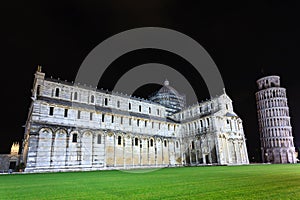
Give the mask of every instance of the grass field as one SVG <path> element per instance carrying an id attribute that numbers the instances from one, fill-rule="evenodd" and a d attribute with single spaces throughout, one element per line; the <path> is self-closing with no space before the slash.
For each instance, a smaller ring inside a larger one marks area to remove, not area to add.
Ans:
<path id="1" fill-rule="evenodd" d="M 174 168 L 166 168 L 146 173 L 131 173 L 120 171 L 109 171 L 49 173 L 37 174 L 14 174 L 0 175 L 0 199 L 7 199 L 11 200 L 20 199 L 71 199 L 132 199 L 265 199 L 300 199 L 300 164 L 281 165 L 259 165 L 237 166 L 220 166 L 198 167 Z"/>

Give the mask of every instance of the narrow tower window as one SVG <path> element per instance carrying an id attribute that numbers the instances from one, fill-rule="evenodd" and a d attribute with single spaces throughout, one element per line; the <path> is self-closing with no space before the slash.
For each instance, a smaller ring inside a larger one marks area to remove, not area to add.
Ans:
<path id="1" fill-rule="evenodd" d="M 74 100 L 78 100 L 78 93 L 76 91 L 74 94 Z"/>
<path id="2" fill-rule="evenodd" d="M 94 103 L 94 95 L 91 95 L 91 103 Z"/>
<path id="3" fill-rule="evenodd" d="M 54 107 L 50 107 L 49 114 L 51 116 L 53 116 L 54 111 Z"/>
<path id="4" fill-rule="evenodd" d="M 72 137 L 72 142 L 75 143 L 77 142 L 77 139 L 78 135 L 77 134 L 73 134 Z"/>
<path id="5" fill-rule="evenodd" d="M 122 137 L 120 136 L 118 136 L 118 145 L 121 145 L 122 141 Z"/>
<path id="6" fill-rule="evenodd" d="M 42 86 L 38 85 L 37 87 L 36 94 L 38 97 L 40 94 L 40 87 Z"/>
<path id="7" fill-rule="evenodd" d="M 55 96 L 58 97 L 59 97 L 59 88 L 56 88 L 55 92 Z"/>
<path id="8" fill-rule="evenodd" d="M 97 144 L 101 144 L 101 134 L 98 134 L 97 139 Z"/>
<path id="9" fill-rule="evenodd" d="M 68 109 L 65 109 L 64 112 L 64 117 L 68 117 Z"/>

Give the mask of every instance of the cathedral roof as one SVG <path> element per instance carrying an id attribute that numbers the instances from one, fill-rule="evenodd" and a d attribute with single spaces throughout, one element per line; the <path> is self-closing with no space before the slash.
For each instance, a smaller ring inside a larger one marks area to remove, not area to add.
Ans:
<path id="1" fill-rule="evenodd" d="M 234 113 L 230 113 L 228 112 L 224 115 L 227 117 L 236 117 L 238 116 Z"/>

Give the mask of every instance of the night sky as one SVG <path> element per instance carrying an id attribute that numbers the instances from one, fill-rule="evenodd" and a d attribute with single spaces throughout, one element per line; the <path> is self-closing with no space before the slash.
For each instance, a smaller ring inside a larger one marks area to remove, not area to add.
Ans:
<path id="1" fill-rule="evenodd" d="M 210 54 L 220 71 L 228 94 L 233 101 L 234 110 L 242 118 L 247 141 L 247 145 L 250 161 L 260 161 L 260 145 L 256 111 L 255 92 L 257 91 L 256 80 L 267 75 L 279 75 L 281 79 L 281 86 L 287 88 L 288 103 L 290 110 L 295 146 L 300 147 L 300 125 L 296 123 L 300 118 L 300 110 L 296 103 L 300 101 L 299 85 L 300 79 L 296 69 L 300 66 L 299 56 L 300 36 L 300 5 L 295 1 L 252 1 L 237 4 L 228 2 L 224 3 L 195 3 L 184 1 L 167 0 L 137 1 L 70 1 L 58 2 L 42 0 L 44 1 L 6 1 L 1 3 L 1 62 L 2 76 L 0 80 L 2 89 L 1 95 L 2 109 L 0 132 L 1 136 L 0 153 L 9 153 L 12 142 L 23 140 L 24 128 L 30 104 L 31 89 L 37 65 L 41 65 L 47 77 L 51 76 L 64 80 L 73 81 L 81 64 L 90 51 L 104 40 L 113 35 L 129 29 L 152 26 L 168 28 L 184 33 L 198 42 Z M 154 62 L 165 64 L 185 73 L 195 89 L 199 100 L 208 98 L 208 91 L 201 77 L 189 72 L 191 68 L 188 63 L 176 55 L 165 51 L 148 49 L 135 51 L 122 56 L 115 61 L 105 73 L 105 77 L 101 79 L 98 86 L 107 89 L 112 89 L 119 77 L 135 66 L 145 63 Z M 133 95 L 145 97 L 157 89 L 157 85 L 146 85 L 137 90 Z"/>

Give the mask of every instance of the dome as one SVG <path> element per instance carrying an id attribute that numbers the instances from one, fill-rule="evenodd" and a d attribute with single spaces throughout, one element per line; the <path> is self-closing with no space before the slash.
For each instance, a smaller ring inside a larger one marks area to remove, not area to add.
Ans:
<path id="1" fill-rule="evenodd" d="M 165 79 L 163 87 L 156 93 L 159 94 L 172 94 L 177 96 L 181 96 L 173 87 L 169 86 L 169 82 L 170 81 L 166 80 Z"/>
<path id="2" fill-rule="evenodd" d="M 166 111 L 168 116 L 180 111 L 185 107 L 185 96 L 178 93 L 174 88 L 169 85 L 169 81 L 167 80 L 165 80 L 162 88 L 152 96 L 149 99 L 162 105 L 166 107 Z"/>

